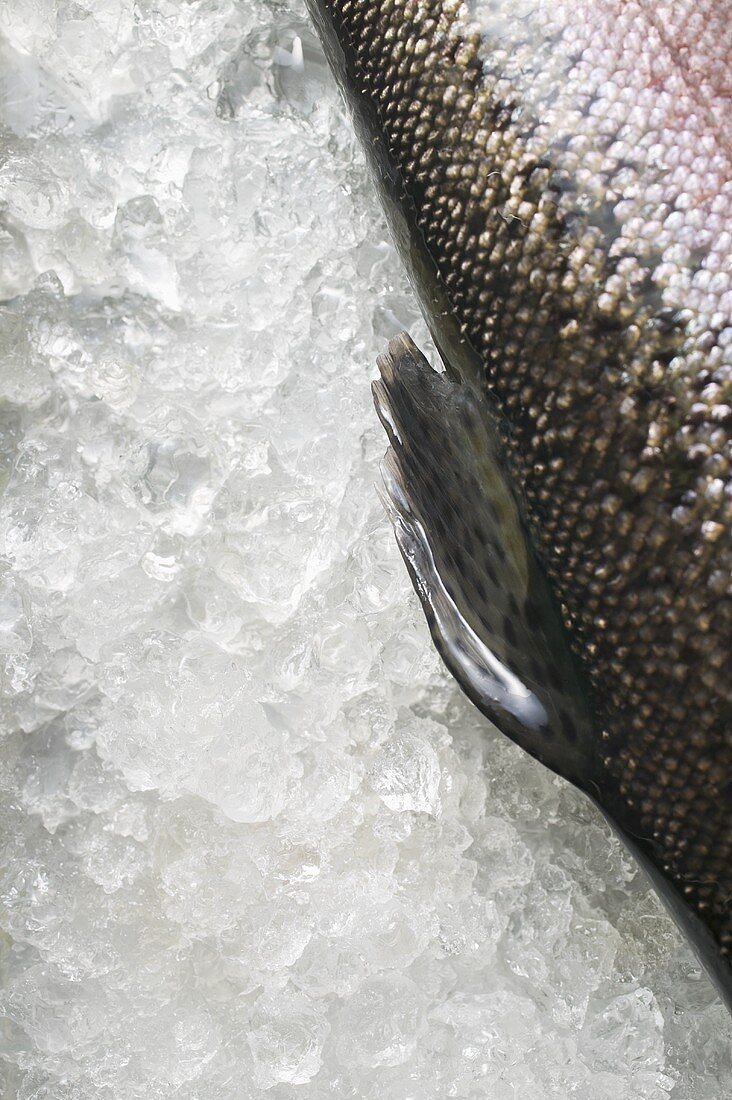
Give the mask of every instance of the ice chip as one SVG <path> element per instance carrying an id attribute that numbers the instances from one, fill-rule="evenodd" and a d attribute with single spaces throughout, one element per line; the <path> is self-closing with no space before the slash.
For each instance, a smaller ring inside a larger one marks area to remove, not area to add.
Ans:
<path id="1" fill-rule="evenodd" d="M 371 784 L 386 806 L 397 812 L 412 811 L 436 814 L 440 806 L 439 790 L 440 782 L 440 768 L 437 754 L 428 742 L 415 735 L 405 733 L 398 734 L 382 748 L 373 765 L 370 776 Z"/>
<path id="2" fill-rule="evenodd" d="M 396 972 L 367 980 L 344 1004 L 339 1015 L 339 1053 L 342 1064 L 348 1066 L 351 1062 L 371 1068 L 400 1065 L 412 1056 L 425 1026 L 422 998 L 416 985 L 408 978 Z"/>
<path id="3" fill-rule="evenodd" d="M 199 776 L 192 785 L 196 792 L 209 799 L 234 821 L 252 823 L 267 821 L 277 816 L 285 805 L 288 791 L 288 782 L 293 772 L 293 764 L 278 733 L 272 730 L 259 730 L 242 726 L 239 737 L 229 736 L 213 743 Z"/>
<path id="4" fill-rule="evenodd" d="M 298 1086 L 309 1081 L 316 1075 L 322 1064 L 322 1047 L 329 1030 L 323 1009 L 304 995 L 285 989 L 279 994 L 263 995 L 255 1004 L 249 1024 L 248 1040 L 254 1060 L 256 1078 L 261 1087 L 267 1088 L 280 1082 Z"/>

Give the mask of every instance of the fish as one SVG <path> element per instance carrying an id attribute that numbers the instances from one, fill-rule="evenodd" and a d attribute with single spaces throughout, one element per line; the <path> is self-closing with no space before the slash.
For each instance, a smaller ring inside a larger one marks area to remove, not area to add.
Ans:
<path id="1" fill-rule="evenodd" d="M 394 338 L 381 358 L 373 396 L 390 444 L 383 467 L 386 500 L 400 548 L 440 655 L 468 697 L 503 733 L 594 801 L 648 875 L 732 1011 L 732 355 L 732 3 L 717 0 L 308 0 L 311 14 L 368 155 L 398 249 L 417 293 L 445 371 L 435 371 L 406 333 Z"/>

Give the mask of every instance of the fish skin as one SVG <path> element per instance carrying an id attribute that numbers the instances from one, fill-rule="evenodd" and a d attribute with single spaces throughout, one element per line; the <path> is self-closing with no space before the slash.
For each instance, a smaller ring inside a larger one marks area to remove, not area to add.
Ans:
<path id="1" fill-rule="evenodd" d="M 588 0 L 578 3 L 527 0 L 309 0 L 315 21 L 376 169 L 390 223 L 450 377 L 475 391 L 498 420 L 510 476 L 535 550 L 558 602 L 567 638 L 590 686 L 593 712 L 590 746 L 596 766 L 590 779 L 552 761 L 550 765 L 588 791 L 640 860 L 732 1008 L 732 764 L 730 645 L 732 638 L 732 117 L 732 3 L 709 0 Z"/>

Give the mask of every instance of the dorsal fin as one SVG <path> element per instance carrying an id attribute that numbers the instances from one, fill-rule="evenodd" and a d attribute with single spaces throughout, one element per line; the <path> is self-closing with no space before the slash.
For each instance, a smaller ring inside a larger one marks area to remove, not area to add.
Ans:
<path id="1" fill-rule="evenodd" d="M 375 403 L 391 444 L 382 467 L 389 510 L 397 539 L 441 657 L 469 697 L 500 729 L 552 769 L 586 788 L 595 773 L 597 746 L 585 690 L 567 640 L 556 603 L 529 540 L 518 504 L 507 479 L 498 430 L 469 388 L 435 372 L 409 337 L 404 333 L 392 340 L 387 353 L 378 360 L 381 379 L 373 383 Z"/>

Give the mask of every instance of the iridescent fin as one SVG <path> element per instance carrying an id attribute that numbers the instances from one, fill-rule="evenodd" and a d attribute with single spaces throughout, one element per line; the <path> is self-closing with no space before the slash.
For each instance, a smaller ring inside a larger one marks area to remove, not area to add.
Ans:
<path id="1" fill-rule="evenodd" d="M 499 728 L 549 767 L 584 787 L 592 785 L 597 751 L 586 696 L 551 592 L 532 549 L 516 500 L 508 485 L 497 430 L 468 389 L 435 372 L 406 333 L 392 339 L 387 353 L 378 359 L 381 378 L 372 384 L 376 408 L 391 441 L 382 468 L 386 490 L 386 502 L 400 547 L 441 657 L 468 696 Z"/>

